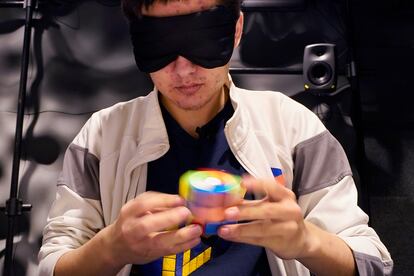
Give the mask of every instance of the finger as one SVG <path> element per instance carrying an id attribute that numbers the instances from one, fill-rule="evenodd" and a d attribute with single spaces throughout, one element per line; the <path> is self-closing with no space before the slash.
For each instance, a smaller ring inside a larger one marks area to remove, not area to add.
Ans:
<path id="1" fill-rule="evenodd" d="M 257 205 L 265 201 L 267 201 L 267 197 L 263 197 L 265 198 L 257 199 L 252 199 L 254 200 L 249 199 L 245 199 L 239 204 L 237 205 L 252 206 Z"/>
<path id="2" fill-rule="evenodd" d="M 195 224 L 190 225 L 186 226 L 174 231 L 166 231 L 159 234 L 156 238 L 155 242 L 157 246 L 168 248 L 186 246 L 190 241 L 191 245 L 193 241 L 201 238 L 202 232 L 202 226 Z"/>
<path id="3" fill-rule="evenodd" d="M 191 213 L 189 209 L 185 207 L 180 206 L 161 212 L 151 214 L 137 218 L 132 221 L 130 226 L 135 233 L 139 236 L 145 236 L 153 232 L 159 232 L 164 231 L 167 229 L 177 228 L 181 225 L 187 222 L 191 217 Z"/>
<path id="4" fill-rule="evenodd" d="M 202 235 L 203 231 L 202 227 L 200 225 L 196 224 L 191 224 L 174 231 L 170 231 L 166 232 L 167 234 L 163 236 L 163 240 L 160 241 L 166 243 L 170 240 L 171 241 L 175 244 L 180 244 L 185 243 L 196 238 L 198 238 Z"/>
<path id="5" fill-rule="evenodd" d="M 264 238 L 264 234 L 258 236 L 254 236 L 246 235 L 247 229 L 249 227 L 254 227 L 261 232 L 263 228 L 263 222 L 254 221 L 254 222 L 239 224 L 225 225 L 219 228 L 218 232 L 218 236 L 226 240 L 242 243 L 246 243 L 258 245 L 262 245 Z"/>
<path id="6" fill-rule="evenodd" d="M 264 201 L 259 203 L 253 204 L 245 204 L 228 208 L 225 211 L 225 218 L 228 220 L 248 220 L 259 220 L 270 219 L 278 221 L 291 220 L 300 220 L 302 216 L 301 210 L 296 201 L 288 200 L 284 201 L 276 202 L 272 202 Z"/>
<path id="7" fill-rule="evenodd" d="M 146 192 L 139 195 L 134 199 L 128 202 L 125 206 L 124 212 L 131 215 L 138 216 L 138 217 L 147 214 L 147 212 L 157 212 L 160 210 L 172 208 L 179 206 L 185 206 L 185 201 L 180 196 L 155 192 Z"/>
<path id="8" fill-rule="evenodd" d="M 172 249 L 171 253 L 169 254 L 176 254 L 187 251 L 188 250 L 196 246 L 201 243 L 201 238 L 199 237 L 193 239 L 180 244 L 176 244 Z"/>
<path id="9" fill-rule="evenodd" d="M 240 242 L 254 244 L 258 245 L 265 246 L 267 241 L 272 240 L 283 237 L 287 234 L 291 235 L 292 233 L 296 233 L 300 228 L 299 224 L 293 221 L 275 222 L 268 220 L 261 220 L 248 223 L 227 225 L 221 227 L 218 232 L 219 236 L 226 240 L 230 240 L 236 242 Z"/>
<path id="10" fill-rule="evenodd" d="M 193 239 L 185 242 L 184 243 L 176 244 L 174 245 L 170 248 L 163 254 L 164 256 L 169 255 L 181 253 L 186 251 L 196 246 L 201 243 L 201 238 L 199 237 L 197 237 Z"/>
<path id="11" fill-rule="evenodd" d="M 296 197 L 292 191 L 282 185 L 278 184 L 275 180 L 271 178 L 267 179 L 257 179 L 250 176 L 245 176 L 242 182 L 243 186 L 249 191 L 260 194 L 266 194 L 270 202 L 271 201 L 279 201 L 285 198 L 291 198 L 296 199 Z"/>

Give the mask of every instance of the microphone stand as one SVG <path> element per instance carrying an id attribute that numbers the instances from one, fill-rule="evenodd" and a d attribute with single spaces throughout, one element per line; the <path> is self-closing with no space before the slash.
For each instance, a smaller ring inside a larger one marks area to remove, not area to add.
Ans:
<path id="1" fill-rule="evenodd" d="M 23 121 L 24 117 L 28 68 L 30 52 L 31 33 L 33 12 L 36 6 L 36 0 L 25 0 L 23 7 L 26 11 L 23 47 L 21 61 L 21 70 L 17 112 L 13 161 L 10 193 L 10 197 L 6 202 L 5 207 L 1 207 L 1 211 L 3 211 L 8 218 L 8 223 L 6 245 L 4 267 L 3 276 L 12 276 L 13 256 L 13 248 L 16 219 L 24 212 L 30 211 L 32 206 L 29 204 L 24 204 L 22 199 L 18 198 L 18 189 L 19 171 L 21 155 L 22 143 Z M 5 7 L 14 7 L 20 4 L 19 1 L 2 1 Z"/>

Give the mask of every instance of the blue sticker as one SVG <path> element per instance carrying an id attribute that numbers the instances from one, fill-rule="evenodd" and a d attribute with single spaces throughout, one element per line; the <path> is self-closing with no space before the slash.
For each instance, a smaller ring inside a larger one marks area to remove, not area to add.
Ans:
<path id="1" fill-rule="evenodd" d="M 271 168 L 272 173 L 274 177 L 276 177 L 282 175 L 282 170 L 278 168 Z"/>
<path id="2" fill-rule="evenodd" d="M 222 221 L 220 222 L 214 222 L 206 223 L 204 227 L 204 234 L 209 235 L 217 235 L 218 228 L 223 225 L 230 224 L 234 224 L 238 222 L 234 221 Z"/>

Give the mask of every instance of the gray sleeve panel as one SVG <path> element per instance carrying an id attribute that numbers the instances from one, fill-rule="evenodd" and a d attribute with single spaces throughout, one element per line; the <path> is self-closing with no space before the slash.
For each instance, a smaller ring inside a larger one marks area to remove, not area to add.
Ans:
<path id="1" fill-rule="evenodd" d="M 65 185 L 80 196 L 87 199 L 100 200 L 99 177 L 99 159 L 93 154 L 89 153 L 88 149 L 78 146 L 74 144 L 70 144 L 65 154 L 63 169 L 61 174 L 57 182 L 57 185 Z"/>
<path id="2" fill-rule="evenodd" d="M 389 264 L 383 263 L 380 258 L 362 253 L 353 251 L 359 276 L 381 276 L 383 275 L 387 276 L 392 275 L 392 262 L 391 260 Z"/>
<path id="3" fill-rule="evenodd" d="M 293 190 L 297 196 L 299 196 L 313 192 L 320 189 L 328 187 L 337 183 L 344 177 L 348 175 L 353 175 L 346 155 L 340 143 L 333 137 L 329 131 L 325 131 L 318 135 L 300 143 L 295 147 L 293 155 L 294 167 Z"/>

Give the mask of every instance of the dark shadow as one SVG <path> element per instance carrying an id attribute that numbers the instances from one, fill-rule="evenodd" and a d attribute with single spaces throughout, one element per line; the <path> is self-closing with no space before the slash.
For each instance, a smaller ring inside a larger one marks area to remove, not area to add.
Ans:
<path id="1" fill-rule="evenodd" d="M 139 72 L 138 69 L 132 68 L 125 71 L 117 72 L 108 72 L 99 70 L 86 65 L 76 60 L 71 61 L 63 58 L 53 58 L 47 65 L 48 70 L 50 70 L 50 74 L 47 78 L 47 85 L 54 91 L 59 91 L 58 97 L 62 100 L 68 100 L 65 96 L 72 98 L 73 101 L 77 101 L 82 100 L 83 102 L 92 100 L 96 100 L 96 95 L 104 88 L 120 92 L 120 96 L 131 93 L 131 87 L 135 87 L 148 92 L 152 87 L 149 77 Z"/>
<path id="2" fill-rule="evenodd" d="M 307 45 L 317 43 L 332 43 L 336 44 L 338 50 L 338 62 L 340 70 L 344 70 L 346 62 L 347 50 L 345 18 L 345 12 L 344 1 L 338 1 L 325 0 L 321 1 L 307 1 L 306 7 L 303 11 L 283 12 L 246 12 L 244 30 L 243 36 L 240 47 L 240 59 L 246 65 L 252 67 L 272 67 L 296 69 L 301 70 L 304 47 Z"/>
<path id="3" fill-rule="evenodd" d="M 50 135 L 44 135 L 40 136 L 27 136 L 23 142 L 23 152 L 25 152 L 24 160 L 32 160 L 39 164 L 49 165 L 55 162 L 58 158 L 62 151 L 61 146 L 58 140 L 54 137 Z"/>
<path id="4" fill-rule="evenodd" d="M 367 128 L 366 135 L 369 142 L 367 146 L 367 154 L 370 160 L 368 170 L 372 177 L 372 196 L 381 196 L 412 197 L 414 194 L 412 170 L 406 164 L 412 164 L 413 160 L 414 140 L 414 129 L 409 130 L 405 130 L 397 126 L 384 128 Z"/>
<path id="5" fill-rule="evenodd" d="M 11 275 L 21 276 L 26 275 L 27 269 L 27 262 L 17 258 L 14 258 L 13 260 L 13 264 L 11 268 Z"/>
<path id="6" fill-rule="evenodd" d="M 24 26 L 25 22 L 25 20 L 23 19 L 15 19 L 13 20 L 9 20 L 2 22 L 0 22 L 0 35 L 3 34 L 11 33 L 17 30 L 23 26 Z"/>
<path id="7" fill-rule="evenodd" d="M 16 222 L 17 227 L 15 227 L 15 236 L 29 233 L 30 225 L 30 219 L 29 214 L 24 214 L 18 218 L 17 219 L 17 224 Z M 8 218 L 3 212 L 0 212 L 0 239 L 5 240 L 7 236 L 7 232 Z M 0 257 L 3 257 L 5 253 L 5 249 L 2 249 L 2 251 L 0 251 Z"/>
<path id="8" fill-rule="evenodd" d="M 356 49 L 361 91 L 363 118 L 368 162 L 367 173 L 371 176 L 370 187 L 372 202 L 372 223 L 389 249 L 394 260 L 394 275 L 414 275 L 413 256 L 414 237 L 413 202 L 414 189 L 412 169 L 414 161 L 412 153 L 414 146 L 414 111 L 412 103 L 412 66 L 414 62 L 413 40 L 414 26 L 414 2 L 405 0 L 393 1 L 382 0 L 373 2 L 352 0 L 353 14 L 353 23 L 357 29 L 355 33 Z"/>
<path id="9" fill-rule="evenodd" d="M 0 212 L 0 240 L 5 240 L 7 236 L 7 227 L 8 223 L 7 221 L 7 217 L 4 212 Z M 1 252 L 0 253 L 0 257 L 2 257 L 3 256 Z M 4 252 L 3 253 L 4 255 Z"/>
<path id="10" fill-rule="evenodd" d="M 364 127 L 368 141 L 373 144 L 369 146 L 368 157 L 384 166 L 385 154 L 389 172 L 383 171 L 385 169 L 374 165 L 370 166 L 368 173 L 372 175 L 374 180 L 371 184 L 373 195 L 380 196 L 404 196 L 414 193 L 414 189 L 405 183 L 410 181 L 410 176 L 404 175 L 402 169 L 402 163 L 405 159 L 407 148 L 402 145 L 401 141 L 411 136 L 414 131 L 414 110 L 412 106 L 412 65 L 414 61 L 414 54 L 412 40 L 414 29 L 414 6 L 412 1 L 376 1 L 374 10 L 371 4 L 362 1 L 352 1 L 354 25 L 358 27 L 358 32 L 355 33 L 360 81 Z M 383 178 L 379 176 L 392 172 L 392 176 Z"/>
<path id="11" fill-rule="evenodd" d="M 414 252 L 412 249 L 414 237 L 414 216 L 410 214 L 414 214 L 414 201 L 412 197 L 373 197 L 372 201 L 376 208 L 373 208 L 372 221 L 373 226 L 390 252 L 394 262 L 394 266 L 393 275 L 402 276 L 409 276 L 413 275 L 413 267 Z"/>
<path id="12" fill-rule="evenodd" d="M 35 261 L 34 259 L 37 255 L 36 251 L 35 253 L 36 248 L 33 243 L 28 242 L 27 238 L 30 231 L 30 219 L 28 214 L 24 214 L 16 219 L 15 236 L 21 235 L 21 240 L 16 242 L 16 237 L 14 243 L 14 249 L 15 247 L 14 254 L 13 263 L 11 267 L 11 275 L 26 275 L 29 261 Z M 5 250 L 0 251 L 0 257 L 4 257 L 5 254 Z M 18 249 L 25 252 L 17 252 Z M 22 254 L 25 257 L 20 257 Z M 21 258 L 17 258 L 17 255 Z"/>
<path id="13" fill-rule="evenodd" d="M 44 66 L 48 72 L 43 81 L 43 87 L 48 91 L 59 92 L 48 95 L 60 102 L 65 109 L 64 111 L 72 114 L 98 110 L 104 107 L 103 104 L 114 104 L 99 102 L 99 93 L 103 91 L 116 91 L 118 94 L 117 101 L 124 101 L 139 96 L 144 95 L 152 89 L 153 85 L 148 75 L 142 73 L 134 66 L 117 70 L 113 70 L 109 67 L 104 69 L 97 69 L 93 64 L 89 64 L 84 60 L 78 59 L 72 51 L 70 46 L 71 42 L 63 35 L 61 30 L 57 31 L 53 31 L 49 37 L 53 49 L 57 52 L 56 56 L 51 58 Z M 106 35 L 102 37 L 102 42 L 100 45 L 100 50 L 110 52 L 114 49 L 118 49 L 119 43 L 129 45 L 127 27 L 126 23 L 117 17 L 116 22 L 109 20 L 99 22 L 101 28 L 105 29 Z M 62 22 L 58 22 L 69 28 L 78 28 L 81 26 L 70 26 Z M 92 29 L 95 33 L 100 29 Z M 133 58 L 131 49 L 131 60 Z"/>
<path id="14" fill-rule="evenodd" d="M 120 4 L 120 0 L 55 0 L 51 1 L 47 0 L 42 2 L 44 3 L 39 8 L 40 12 L 54 16 L 64 16 L 72 12 L 79 6 L 82 4 L 86 2 L 96 2 L 104 6 L 112 7 L 119 6 Z"/>
<path id="15" fill-rule="evenodd" d="M 2 59 L 2 63 L 3 62 L 5 67 L 10 68 L 12 68 L 17 67 L 20 62 L 20 55 L 16 54 L 17 53 L 10 52 Z"/>

